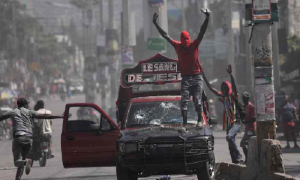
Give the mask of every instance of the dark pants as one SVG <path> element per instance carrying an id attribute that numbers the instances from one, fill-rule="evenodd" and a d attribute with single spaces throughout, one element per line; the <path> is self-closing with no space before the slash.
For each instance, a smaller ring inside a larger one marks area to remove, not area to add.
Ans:
<path id="1" fill-rule="evenodd" d="M 203 83 L 203 76 L 202 74 L 199 74 L 195 75 L 184 75 L 182 76 L 181 87 L 181 110 L 187 110 L 188 104 L 190 100 L 190 97 L 193 96 L 193 101 L 197 112 L 199 115 L 202 111 L 202 103 Z"/>
<path id="2" fill-rule="evenodd" d="M 245 132 L 240 144 L 240 148 L 241 146 L 245 155 L 245 161 L 247 161 L 248 146 L 249 140 L 252 136 L 255 136 L 255 132 L 251 131 L 245 131 Z"/>
<path id="3" fill-rule="evenodd" d="M 240 130 L 240 124 L 234 124 L 230 129 L 227 134 L 226 139 L 228 143 L 229 147 L 229 149 L 231 157 L 233 163 L 238 163 L 239 161 L 242 157 L 242 156 L 239 151 L 236 144 L 236 139 L 235 139 L 237 134 Z"/>
<path id="4" fill-rule="evenodd" d="M 16 175 L 16 180 L 19 180 L 23 174 L 24 168 L 25 163 L 26 165 L 26 158 L 30 150 L 32 145 L 32 141 L 31 137 L 21 136 L 20 137 L 14 138 L 12 144 L 12 149 L 14 161 L 14 165 L 17 167 L 18 167 Z"/>

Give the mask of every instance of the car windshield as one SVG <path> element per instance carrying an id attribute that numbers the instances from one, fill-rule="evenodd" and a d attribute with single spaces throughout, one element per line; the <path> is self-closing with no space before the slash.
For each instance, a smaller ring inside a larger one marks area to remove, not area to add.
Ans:
<path id="1" fill-rule="evenodd" d="M 161 102 L 149 102 L 133 103 L 130 108 L 127 120 L 126 127 L 143 126 L 154 126 L 158 125 L 177 124 L 182 124 L 182 119 L 180 105 L 180 101 L 165 101 Z M 192 102 L 189 102 L 188 107 L 188 124 L 196 124 L 198 117 L 196 111 L 195 113 L 195 108 Z"/>

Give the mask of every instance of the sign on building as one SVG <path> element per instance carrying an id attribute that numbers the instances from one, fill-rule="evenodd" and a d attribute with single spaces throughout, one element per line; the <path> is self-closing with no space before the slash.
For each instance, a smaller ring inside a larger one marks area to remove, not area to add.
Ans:
<path id="1" fill-rule="evenodd" d="M 147 41 L 147 49 L 153 51 L 162 51 L 166 50 L 166 41 L 164 39 L 160 38 L 148 38 Z"/>
<path id="2" fill-rule="evenodd" d="M 253 20 L 254 22 L 265 21 L 269 21 L 271 18 L 271 0 L 252 0 L 252 5 L 253 7 L 252 12 Z"/>
<path id="3" fill-rule="evenodd" d="M 121 54 L 122 64 L 133 64 L 134 62 L 133 55 L 133 51 L 132 47 L 128 46 L 124 46 L 123 45 Z"/>
<path id="4" fill-rule="evenodd" d="M 164 0 L 148 0 L 148 2 L 149 6 L 153 7 L 154 6 L 163 6 L 164 4 Z"/>
<path id="5" fill-rule="evenodd" d="M 167 83 L 180 82 L 181 80 L 181 74 L 178 67 L 178 60 L 170 59 L 160 54 L 157 54 L 157 55 L 147 60 L 141 61 L 138 64 L 138 65 L 132 68 L 128 68 L 124 69 L 123 70 L 121 74 L 121 83 L 122 87 L 130 87 L 134 85 L 149 84 L 163 84 Z"/>

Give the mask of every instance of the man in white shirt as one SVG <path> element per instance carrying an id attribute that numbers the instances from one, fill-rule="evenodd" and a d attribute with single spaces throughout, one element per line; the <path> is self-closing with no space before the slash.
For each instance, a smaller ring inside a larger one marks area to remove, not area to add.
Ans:
<path id="1" fill-rule="evenodd" d="M 43 137 L 44 140 L 49 140 L 49 153 L 51 157 L 55 157 L 54 156 L 52 153 L 52 120 L 48 119 L 44 119 L 39 121 L 38 122 L 38 127 L 40 128 L 39 133 L 40 131 L 40 136 Z M 48 110 L 44 108 L 44 101 L 42 100 L 38 100 L 37 103 L 34 108 L 39 114 L 52 115 L 51 111 Z"/>

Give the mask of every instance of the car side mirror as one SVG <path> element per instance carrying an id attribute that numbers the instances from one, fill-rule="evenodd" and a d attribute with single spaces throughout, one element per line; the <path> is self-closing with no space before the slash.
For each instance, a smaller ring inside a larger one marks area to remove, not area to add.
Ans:
<path id="1" fill-rule="evenodd" d="M 99 131 L 100 129 L 100 125 L 98 124 L 91 124 L 90 127 L 91 131 Z"/>
<path id="2" fill-rule="evenodd" d="M 217 120 L 215 119 L 209 118 L 209 125 L 214 125 L 218 124 Z"/>

